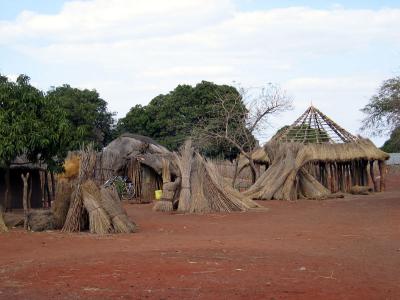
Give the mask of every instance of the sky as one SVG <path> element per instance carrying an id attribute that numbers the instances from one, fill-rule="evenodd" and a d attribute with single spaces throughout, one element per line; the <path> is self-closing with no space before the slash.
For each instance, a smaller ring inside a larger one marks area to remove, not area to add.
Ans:
<path id="1" fill-rule="evenodd" d="M 353 134 L 358 134 L 364 116 L 359 110 L 365 106 L 384 80 L 400 75 L 400 1 L 308 1 L 286 0 L 279 1 L 243 0 L 75 0 L 0 0 L 0 73 L 13 78 L 22 73 L 30 76 L 33 84 L 46 91 L 51 87 L 67 83 L 74 87 L 96 89 L 109 104 L 110 109 L 122 117 L 136 104 L 146 104 L 157 95 L 167 93 L 180 84 L 195 84 L 203 80 L 212 81 L 219 84 L 231 84 L 249 88 L 263 87 L 270 83 L 278 84 L 293 100 L 294 109 L 270 119 L 271 126 L 262 137 L 264 141 L 281 127 L 292 123 L 311 103 Z M 370 137 L 380 147 L 387 137 Z"/>

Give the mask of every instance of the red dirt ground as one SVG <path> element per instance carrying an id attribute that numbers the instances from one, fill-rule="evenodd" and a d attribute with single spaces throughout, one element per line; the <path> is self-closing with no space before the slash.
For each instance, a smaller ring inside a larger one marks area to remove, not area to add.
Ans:
<path id="1" fill-rule="evenodd" d="M 34 233 L 16 230 L 0 235 L 0 299 L 9 299 L 230 299 L 400 299 L 400 174 L 389 177 L 388 193 L 365 196 L 356 196 L 324 201 L 302 201 L 292 202 L 278 201 L 262 202 L 270 211 L 211 215 L 187 215 L 152 213 L 150 205 L 127 205 L 129 214 L 140 226 L 139 232 L 131 235 L 94 236 L 89 234 L 62 234 L 58 232 Z"/>

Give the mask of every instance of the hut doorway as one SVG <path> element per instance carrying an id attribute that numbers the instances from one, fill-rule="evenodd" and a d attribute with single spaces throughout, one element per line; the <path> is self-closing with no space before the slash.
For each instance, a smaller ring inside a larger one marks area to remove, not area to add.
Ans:
<path id="1" fill-rule="evenodd" d="M 155 191 L 162 189 L 162 178 L 153 168 L 141 163 L 137 158 L 131 158 L 127 168 L 125 176 L 127 176 L 133 187 L 135 196 L 135 202 L 140 203 L 151 203 L 155 198 Z"/>

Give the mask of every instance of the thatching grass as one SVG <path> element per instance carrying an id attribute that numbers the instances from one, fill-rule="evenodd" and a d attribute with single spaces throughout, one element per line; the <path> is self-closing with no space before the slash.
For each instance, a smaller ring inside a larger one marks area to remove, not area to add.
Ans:
<path id="1" fill-rule="evenodd" d="M 130 220 L 121 204 L 117 191 L 115 189 L 102 187 L 100 191 L 101 195 L 101 204 L 104 209 L 110 217 L 115 233 L 131 233 L 136 231 L 136 225 Z"/>
<path id="2" fill-rule="evenodd" d="M 198 154 L 196 154 L 192 167 L 191 178 L 191 192 L 192 196 L 191 205 L 189 211 L 192 213 L 227 212 L 240 211 L 244 211 L 253 208 L 261 207 L 253 201 L 237 192 L 219 175 L 217 170 L 213 164 L 207 161 Z"/>
<path id="3" fill-rule="evenodd" d="M 80 151 L 80 158 L 79 173 L 76 185 L 74 190 L 70 205 L 64 225 L 62 231 L 65 232 L 77 232 L 81 230 L 82 225 L 82 221 L 84 213 L 84 207 L 83 200 L 81 196 L 81 186 L 84 181 L 90 178 L 93 178 L 94 176 L 96 161 L 96 154 L 91 144 L 84 149 Z"/>
<path id="4" fill-rule="evenodd" d="M 70 182 L 66 179 L 60 178 L 57 183 L 55 198 L 54 203 L 52 209 L 54 215 L 55 223 L 55 228 L 61 229 L 64 225 L 67 215 L 69 208 L 73 190 Z"/>
<path id="5" fill-rule="evenodd" d="M 181 187 L 178 206 L 178 211 L 185 212 L 190 210 L 191 191 L 190 188 L 190 177 L 193 158 L 194 151 L 191 140 L 187 140 L 184 144 L 180 151 L 180 155 L 176 155 L 176 160 L 180 170 L 181 176 Z"/>
<path id="6" fill-rule="evenodd" d="M 98 234 L 107 234 L 112 232 L 112 224 L 109 216 L 106 212 L 101 206 L 100 202 L 101 198 L 100 190 L 92 180 L 88 180 L 81 186 L 83 203 L 85 208 L 89 214 L 89 229 L 91 233 Z"/>
<path id="7" fill-rule="evenodd" d="M 167 200 L 161 200 L 163 199 L 156 201 L 153 207 L 153 210 L 156 211 L 165 212 L 169 212 L 173 211 L 173 204 L 172 202 Z"/>

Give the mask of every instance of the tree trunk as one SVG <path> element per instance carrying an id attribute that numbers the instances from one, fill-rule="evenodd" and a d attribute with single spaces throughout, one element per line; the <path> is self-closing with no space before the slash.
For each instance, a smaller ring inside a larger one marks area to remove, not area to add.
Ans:
<path id="1" fill-rule="evenodd" d="M 51 206 L 51 202 L 52 198 L 49 188 L 48 176 L 48 172 L 46 170 L 44 176 L 45 176 L 44 180 L 45 178 L 45 189 L 47 196 L 47 207 L 50 208 Z"/>
<path id="2" fill-rule="evenodd" d="M 5 186 L 6 184 L 5 191 L 5 198 L 4 196 L 5 202 L 5 211 L 10 211 L 12 210 L 11 199 L 10 182 L 10 168 L 8 167 L 6 168 L 5 179 Z"/>
<path id="3" fill-rule="evenodd" d="M 30 176 L 29 184 L 28 203 L 28 209 L 31 209 L 32 194 L 33 186 L 33 176 Z"/>
<path id="4" fill-rule="evenodd" d="M 28 228 L 28 184 L 29 174 L 28 172 L 25 176 L 22 174 L 21 173 L 21 177 L 23 181 L 23 200 L 22 198 L 24 213 L 24 229 L 27 230 Z"/>
<path id="5" fill-rule="evenodd" d="M 56 188 L 55 183 L 54 172 L 52 171 L 50 171 L 51 182 L 52 190 L 52 199 L 55 199 L 55 192 Z"/>

